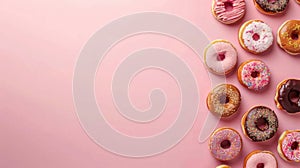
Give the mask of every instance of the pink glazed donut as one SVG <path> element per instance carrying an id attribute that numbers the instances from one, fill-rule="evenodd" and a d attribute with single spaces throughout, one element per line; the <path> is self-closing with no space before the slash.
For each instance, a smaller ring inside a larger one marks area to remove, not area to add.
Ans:
<path id="1" fill-rule="evenodd" d="M 209 70 L 211 72 L 218 75 L 226 75 L 232 72 L 236 66 L 237 62 L 237 52 L 235 48 L 229 41 L 223 40 L 216 40 L 212 42 L 211 42 L 209 46 L 205 49 L 204 56 L 204 61 L 206 66 Z"/>
<path id="2" fill-rule="evenodd" d="M 262 151 L 256 150 L 247 155 L 244 161 L 244 167 L 242 168 L 277 168 L 277 161 L 273 153 L 269 151 Z"/>
<path id="3" fill-rule="evenodd" d="M 240 153 L 242 149 L 242 140 L 240 135 L 236 130 L 229 128 L 220 128 L 216 130 L 215 130 L 213 134 L 211 136 L 209 142 L 209 148 L 214 158 L 221 161 L 228 161 L 233 159 L 237 157 Z"/>
<path id="4" fill-rule="evenodd" d="M 281 157 L 282 158 L 287 161 L 300 162 L 300 130 L 296 130 L 292 131 L 288 130 L 284 132 L 283 132 L 279 139 L 277 148 L 278 152 Z"/>
<path id="5" fill-rule="evenodd" d="M 247 88 L 251 90 L 258 91 L 263 90 L 270 82 L 270 75 L 271 77 L 270 71 L 266 64 L 263 62 L 259 60 L 250 60 L 241 64 L 238 70 L 238 79 L 241 84 Z"/>
<path id="6" fill-rule="evenodd" d="M 245 0 L 213 0 L 212 8 L 212 12 L 215 18 L 222 23 L 227 24 L 231 24 L 236 22 L 242 18 L 245 14 L 246 7 Z"/>

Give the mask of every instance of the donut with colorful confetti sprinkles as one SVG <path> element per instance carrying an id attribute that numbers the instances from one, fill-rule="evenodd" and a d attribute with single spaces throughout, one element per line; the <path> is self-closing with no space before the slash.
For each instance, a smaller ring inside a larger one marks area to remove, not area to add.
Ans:
<path id="1" fill-rule="evenodd" d="M 242 168 L 277 168 L 278 166 L 278 164 L 276 158 L 273 153 L 269 151 L 265 151 L 255 150 L 247 155 L 244 161 L 244 167 Z"/>
<path id="2" fill-rule="evenodd" d="M 268 86 L 270 82 L 271 74 L 269 69 L 267 65 L 263 62 L 259 60 L 249 60 L 241 64 L 238 70 L 238 79 L 241 85 L 242 85 L 251 90 L 257 91 L 261 91 L 262 90 Z"/>
<path id="3" fill-rule="evenodd" d="M 289 3 L 289 0 L 254 0 L 255 8 L 256 6 L 257 10 L 264 14 L 269 15 L 274 15 L 279 14 L 285 12 Z"/>
<path id="4" fill-rule="evenodd" d="M 288 130 L 283 132 L 279 139 L 278 144 L 277 150 L 281 158 L 285 160 L 285 161 L 296 162 L 300 162 L 300 130 Z"/>
<path id="5" fill-rule="evenodd" d="M 242 25 L 239 30 L 239 42 L 243 49 L 251 53 L 255 54 L 259 54 L 266 51 L 272 46 L 274 39 L 271 27 L 262 21 L 260 20 L 249 20 Z"/>
<path id="6" fill-rule="evenodd" d="M 211 136 L 209 140 L 209 148 L 212 155 L 212 156 L 218 160 L 223 161 L 227 161 L 232 160 L 237 157 L 240 153 L 242 149 L 242 140 L 240 134 L 235 130 L 231 128 L 220 128 L 216 130 L 215 130 Z"/>
<path id="7" fill-rule="evenodd" d="M 241 123 L 242 128 L 244 135 L 254 142 L 263 142 L 271 139 L 276 133 L 278 129 L 278 120 L 277 116 L 273 110 L 267 107 L 263 106 L 254 106 L 256 107 L 252 107 L 249 111 L 244 114 Z"/>

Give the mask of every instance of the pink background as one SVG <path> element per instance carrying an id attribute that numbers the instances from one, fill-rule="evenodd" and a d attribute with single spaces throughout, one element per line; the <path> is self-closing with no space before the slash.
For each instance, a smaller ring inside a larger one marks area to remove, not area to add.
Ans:
<path id="1" fill-rule="evenodd" d="M 261 59 L 268 64 L 272 74 L 272 81 L 269 88 L 260 94 L 249 91 L 240 85 L 235 74 L 228 77 L 228 82 L 234 84 L 242 91 L 242 104 L 238 115 L 230 121 L 221 121 L 219 126 L 227 126 L 235 128 L 241 133 L 240 122 L 243 113 L 253 105 L 261 104 L 271 107 L 277 112 L 280 122 L 278 137 L 284 130 L 299 128 L 300 116 L 290 116 L 276 108 L 273 99 L 277 83 L 287 78 L 299 78 L 299 57 L 294 57 L 286 54 L 276 45 L 268 52 L 257 57 L 242 50 L 238 43 L 237 34 L 241 22 L 229 26 L 221 24 L 214 19 L 210 11 L 211 1 L 192 0 L 186 1 L 162 0 L 92 0 L 88 1 L 80 0 L 30 0 L 26 1 L 8 0 L 2 0 L 0 8 L 0 78 L 0 167 L 11 168 L 63 168 L 67 167 L 78 168 L 86 167 L 93 168 L 141 167 L 145 168 L 160 167 L 185 168 L 214 167 L 221 163 L 211 157 L 207 148 L 207 143 L 201 144 L 197 141 L 204 119 L 208 112 L 205 105 L 205 99 L 208 92 L 209 83 L 204 81 L 209 80 L 207 73 L 198 57 L 184 45 L 173 39 L 157 35 L 143 35 L 131 37 L 114 47 L 104 60 L 97 75 L 96 88 L 98 103 L 103 106 L 106 117 L 115 128 L 129 135 L 140 136 L 152 135 L 166 128 L 175 118 L 179 108 L 179 92 L 174 80 L 165 73 L 155 70 L 147 70 L 137 76 L 130 87 L 130 92 L 136 107 L 143 109 L 148 107 L 149 103 L 146 95 L 154 87 L 162 87 L 168 96 L 168 103 L 163 115 L 152 123 L 144 124 L 133 123 L 121 117 L 113 106 L 108 88 L 112 72 L 119 61 L 133 51 L 147 47 L 158 47 L 170 50 L 175 53 L 189 65 L 195 75 L 199 84 L 200 101 L 199 115 L 193 127 L 186 137 L 172 149 L 162 154 L 153 157 L 137 159 L 122 157 L 108 152 L 97 145 L 86 135 L 80 124 L 75 112 L 72 95 L 72 78 L 75 65 L 81 49 L 92 34 L 111 21 L 125 15 L 147 11 L 156 11 L 174 14 L 191 22 L 204 31 L 210 40 L 221 38 L 229 40 L 236 46 L 239 54 L 239 62 L 254 58 Z M 261 19 L 270 25 L 275 33 L 280 25 L 287 19 L 299 19 L 300 6 L 292 0 L 286 15 L 277 17 L 264 16 L 257 11 L 251 1 L 247 1 L 247 13 L 243 21 L 251 19 Z M 240 157 L 228 164 L 235 168 L 241 167 L 244 157 L 253 150 L 258 149 L 270 150 L 274 152 L 279 162 L 279 166 L 285 168 L 298 166 L 281 161 L 276 151 L 277 141 L 272 143 L 268 146 L 254 144 L 243 136 L 244 144 L 244 149 Z M 100 83 L 99 78 L 107 79 L 107 83 Z"/>

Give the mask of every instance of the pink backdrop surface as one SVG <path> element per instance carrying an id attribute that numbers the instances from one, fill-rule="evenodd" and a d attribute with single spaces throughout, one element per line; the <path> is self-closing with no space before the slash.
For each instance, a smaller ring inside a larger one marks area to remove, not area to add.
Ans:
<path id="1" fill-rule="evenodd" d="M 299 57 L 291 56 L 282 51 L 275 43 L 270 51 L 258 56 L 247 53 L 239 46 L 237 38 L 238 29 L 243 22 L 252 19 L 260 19 L 272 26 L 274 35 L 279 27 L 286 19 L 300 19 L 299 11 L 300 6 L 291 0 L 287 13 L 283 16 L 275 17 L 263 15 L 255 9 L 252 1 L 247 1 L 247 12 L 242 21 L 230 26 L 221 24 L 214 19 L 211 13 L 211 1 L 191 0 L 185 1 L 163 0 L 92 0 L 88 1 L 80 0 L 46 0 L 42 1 L 34 0 L 23 1 L 11 0 L 2 0 L 0 8 L 0 79 L 0 167 L 11 168 L 64 168 L 68 167 L 77 168 L 87 167 L 92 168 L 115 168 L 120 167 L 137 168 L 141 167 L 145 168 L 160 167 L 185 168 L 214 167 L 221 163 L 213 158 L 208 151 L 207 143 L 198 143 L 198 137 L 205 118 L 208 113 L 205 103 L 206 96 L 210 85 L 207 73 L 199 58 L 187 47 L 173 39 L 158 35 L 144 35 L 131 37 L 121 42 L 110 51 L 103 61 L 96 79 L 96 93 L 98 102 L 104 109 L 105 116 L 114 128 L 129 135 L 140 136 L 149 136 L 165 129 L 175 118 L 179 108 L 180 96 L 175 81 L 166 74 L 156 70 L 149 70 L 137 75 L 130 87 L 130 93 L 135 106 L 142 109 L 149 106 L 147 95 L 153 86 L 163 88 L 169 98 L 165 111 L 159 119 L 147 124 L 133 123 L 125 119 L 116 111 L 111 100 L 111 95 L 108 89 L 113 70 L 120 60 L 133 51 L 150 46 L 168 49 L 180 56 L 189 66 L 193 72 L 199 85 L 200 102 L 199 113 L 193 127 L 183 140 L 172 149 L 159 155 L 146 158 L 128 158 L 113 154 L 100 147 L 89 138 L 82 128 L 76 115 L 72 92 L 72 78 L 77 59 L 83 46 L 94 33 L 108 23 L 120 17 L 139 12 L 150 11 L 155 11 L 173 14 L 185 19 L 202 29 L 210 40 L 219 39 L 227 39 L 235 45 L 239 54 L 239 63 L 251 59 L 262 59 L 271 69 L 272 77 L 271 86 L 261 93 L 254 93 L 242 87 L 238 82 L 235 74 L 228 77 L 226 82 L 234 84 L 240 89 L 242 96 L 242 104 L 236 117 L 228 121 L 221 121 L 218 127 L 226 126 L 234 128 L 241 133 L 240 120 L 244 112 L 252 106 L 260 104 L 268 106 L 275 110 L 279 118 L 280 125 L 276 139 L 286 129 L 299 129 L 300 116 L 290 116 L 276 108 L 273 100 L 277 83 L 287 78 L 300 78 Z M 284 162 L 276 153 L 277 141 L 266 145 L 259 145 L 251 142 L 243 136 L 244 149 L 238 158 L 228 164 L 235 168 L 241 167 L 244 157 L 253 150 L 260 149 L 269 150 L 274 152 L 279 162 L 279 167 L 286 168 L 300 166 Z M 106 79 L 107 83 L 101 83 L 100 79 Z"/>

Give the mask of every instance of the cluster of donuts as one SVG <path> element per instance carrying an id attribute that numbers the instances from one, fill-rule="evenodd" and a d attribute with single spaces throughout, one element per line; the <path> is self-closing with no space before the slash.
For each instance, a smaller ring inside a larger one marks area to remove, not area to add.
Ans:
<path id="1" fill-rule="evenodd" d="M 270 108 L 262 105 L 251 107 L 244 115 L 241 120 L 241 127 L 245 136 L 254 143 L 265 143 L 273 140 L 278 130 L 279 122 L 276 113 Z M 210 72 L 216 75 L 229 75 L 233 73 L 237 65 L 238 57 L 237 50 L 231 42 L 222 39 L 218 39 L 211 42 L 206 48 L 204 52 L 204 61 L 207 68 Z M 238 35 L 239 42 L 242 48 L 246 51 L 253 54 L 259 54 L 268 50 L 273 44 L 274 38 L 271 27 L 267 24 L 260 20 L 250 20 L 241 25 Z M 220 118 L 225 119 L 233 117 L 238 111 L 241 101 L 241 93 L 237 87 L 232 84 L 220 84 L 211 90 L 208 95 L 206 101 L 207 107 L 210 112 Z M 232 128 L 223 127 L 215 130 L 212 134 L 208 143 L 210 152 L 215 159 L 225 162 L 235 159 L 240 153 L 243 147 L 243 142 L 240 133 Z M 253 59 L 244 62 L 238 67 L 237 74 L 238 80 L 240 84 L 250 90 L 261 92 L 269 85 L 271 78 L 271 73 L 269 67 L 262 61 L 257 59 Z M 300 79 L 286 79 L 278 84 L 275 96 L 275 103 L 278 109 L 285 111 L 289 114 L 293 114 L 300 113 Z M 212 12 L 215 18 L 220 22 L 226 24 L 232 24 L 242 19 L 246 11 L 246 4 L 245 0 L 213 0 L 212 7 Z M 281 25 L 277 33 L 277 44 L 287 53 L 293 55 L 300 55 L 300 20 L 288 20 Z M 300 162 L 300 130 L 287 130 L 283 132 L 278 141 L 277 151 L 283 160 L 291 162 Z M 277 168 L 277 160 L 275 156 L 272 152 L 268 151 L 255 150 L 248 154 L 244 160 L 243 168 Z M 276 15 L 283 14 L 287 9 L 289 4 L 289 0 L 253 0 L 255 6 L 259 12 L 268 15 Z M 216 168 L 231 168 L 227 165 L 221 165 Z M 299 0 L 295 1 L 300 4 Z"/>

